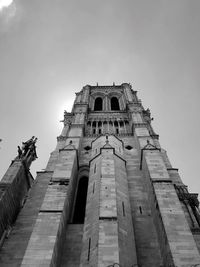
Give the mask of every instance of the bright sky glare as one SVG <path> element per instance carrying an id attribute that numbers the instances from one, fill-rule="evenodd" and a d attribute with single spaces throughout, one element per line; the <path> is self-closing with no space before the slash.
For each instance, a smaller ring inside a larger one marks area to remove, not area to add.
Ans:
<path id="1" fill-rule="evenodd" d="M 12 4 L 13 0 L 0 0 L 0 10 L 4 8 L 5 7 L 7 7 Z"/>
<path id="2" fill-rule="evenodd" d="M 179 172 L 184 183 L 189 186 L 190 192 L 200 192 L 199 165 L 200 137 L 199 103 L 200 95 L 200 31 L 199 0 L 175 0 L 171 1 L 161 0 L 111 0 L 107 1 L 91 0 L 78 1 L 50 0 L 0 0 L 0 66 L 0 139 L 0 180 L 17 152 L 17 146 L 34 135 L 38 137 L 37 149 L 38 159 L 33 163 L 31 171 L 35 178 L 35 172 L 45 168 L 50 153 L 56 147 L 56 137 L 61 133 L 63 114 L 65 108 L 69 113 L 76 93 L 80 91 L 84 85 L 89 84 L 109 85 L 113 83 L 118 84 L 125 82 L 131 83 L 134 90 L 138 91 L 138 96 L 142 101 L 145 109 L 149 107 L 154 118 L 152 123 L 155 131 L 159 135 L 162 148 L 166 149 L 170 160 L 174 168 L 179 168 Z"/>

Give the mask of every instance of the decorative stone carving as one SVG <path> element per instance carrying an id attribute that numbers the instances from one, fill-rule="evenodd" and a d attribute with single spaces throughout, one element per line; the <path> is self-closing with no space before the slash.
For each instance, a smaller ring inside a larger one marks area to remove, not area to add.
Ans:
<path id="1" fill-rule="evenodd" d="M 35 143 L 37 142 L 37 138 L 34 136 L 33 135 L 30 139 L 24 142 L 22 142 L 22 147 L 18 146 L 18 158 L 20 159 L 24 159 L 26 156 L 26 158 L 30 156 L 31 156 L 33 161 L 34 160 L 37 158 L 36 148 Z"/>
<path id="2" fill-rule="evenodd" d="M 68 112 L 65 110 L 64 113 L 64 120 L 60 122 L 63 122 L 64 124 L 64 126 L 70 126 L 73 121 L 73 114 Z"/>
<path id="3" fill-rule="evenodd" d="M 154 119 L 152 118 L 151 117 L 151 113 L 149 108 L 147 109 L 142 111 L 145 122 L 146 120 L 148 123 L 152 123 L 150 122 Z"/>

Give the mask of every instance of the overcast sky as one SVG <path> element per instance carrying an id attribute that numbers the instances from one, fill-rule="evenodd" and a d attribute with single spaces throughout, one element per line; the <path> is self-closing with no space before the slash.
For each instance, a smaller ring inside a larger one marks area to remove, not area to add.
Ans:
<path id="1" fill-rule="evenodd" d="M 63 113 L 64 110 L 70 111 L 76 92 L 80 91 L 84 85 L 89 84 L 109 85 L 113 83 L 120 84 L 124 82 L 130 82 L 142 101 L 145 108 L 150 108 L 154 120 L 153 126 L 160 139 L 162 147 L 167 150 L 170 159 L 174 167 L 179 169 L 182 178 L 185 184 L 189 185 L 191 192 L 200 192 L 199 162 L 200 140 L 199 134 L 200 126 L 199 120 L 200 74 L 200 0 L 194 0 L 100 0 L 12 0 L 7 1 L 8 6 L 0 9 L 0 136 L 3 140 L 0 144 L 0 176 L 2 177 L 11 161 L 17 155 L 17 145 L 34 135 L 38 137 L 37 149 L 39 158 L 32 164 L 32 172 L 35 177 L 35 171 L 45 168 L 50 153 L 56 147 L 56 137 L 61 133 Z M 0 5 L 6 0 L 0 0 Z"/>

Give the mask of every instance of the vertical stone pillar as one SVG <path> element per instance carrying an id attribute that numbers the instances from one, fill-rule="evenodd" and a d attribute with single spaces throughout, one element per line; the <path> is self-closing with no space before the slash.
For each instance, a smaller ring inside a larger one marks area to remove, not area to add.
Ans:
<path id="1" fill-rule="evenodd" d="M 111 132 L 110 131 L 110 127 L 109 122 L 111 121 L 107 120 L 107 133 Z"/>
<path id="2" fill-rule="evenodd" d="M 133 227 L 128 190 L 128 185 L 126 173 L 125 162 L 118 154 L 122 151 L 122 143 L 114 136 L 109 138 L 110 142 L 103 136 L 96 139 L 92 145 L 92 153 L 93 157 L 90 163 L 90 172 L 86 210 L 86 217 L 84 226 L 83 247 L 81 257 L 81 267 L 91 266 L 96 267 L 103 267 L 117 263 L 124 267 L 134 266 L 137 262 Z M 113 147 L 109 144 L 112 143 Z"/>
<path id="3" fill-rule="evenodd" d="M 135 129 L 135 131 L 141 150 L 146 146 L 148 149 L 147 140 L 149 140 L 149 149 L 142 151 L 144 157 L 141 157 L 142 163 L 142 169 L 145 173 L 147 185 L 149 189 L 149 199 L 152 203 L 152 213 L 154 216 L 154 220 L 157 227 L 157 231 L 164 265 L 169 266 L 169 265 L 182 267 L 194 265 L 200 263 L 200 256 L 195 242 L 179 200 L 176 191 L 163 160 L 162 153 L 158 150 L 154 149 L 154 145 L 153 141 L 149 136 L 148 130 L 144 127 Z"/>
<path id="4" fill-rule="evenodd" d="M 83 87 L 82 102 L 84 103 L 88 103 L 89 101 L 89 97 L 90 87 L 91 86 L 87 85 Z"/>
<path id="5" fill-rule="evenodd" d="M 112 120 L 112 122 L 113 130 L 112 128 L 114 135 L 115 133 L 115 129 L 114 120 Z"/>
<path id="6" fill-rule="evenodd" d="M 115 169 L 115 164 L 113 156 L 113 149 L 103 149 L 102 152 L 101 167 L 100 190 L 100 201 L 99 206 L 100 204 L 99 219 L 99 228 L 98 251 L 98 267 L 103 267 L 115 263 L 119 263 L 119 247 L 118 232 L 117 209 L 117 205 Z"/>
<path id="7" fill-rule="evenodd" d="M 78 92 L 80 93 L 76 93 L 76 96 L 75 103 L 80 103 L 81 102 L 82 92 Z"/>
<path id="8" fill-rule="evenodd" d="M 131 85 L 126 83 L 125 83 L 121 85 L 123 86 L 121 87 L 123 87 L 126 98 L 126 99 L 128 102 L 132 102 L 133 100 L 133 98 L 131 90 Z"/>
<path id="9" fill-rule="evenodd" d="M 124 132 L 126 135 L 127 131 L 125 121 L 123 121 Z"/>
<path id="10" fill-rule="evenodd" d="M 51 181 L 48 186 L 42 205 L 26 250 L 21 266 L 42 266 L 59 266 L 62 247 L 65 236 L 66 226 L 72 201 L 71 197 L 73 194 L 73 187 L 74 177 L 76 176 L 77 168 L 77 150 L 70 145 L 66 149 L 60 150 L 58 160 Z"/>
<path id="11" fill-rule="evenodd" d="M 63 119 L 64 126 L 62 130 L 61 135 L 62 136 L 66 137 L 71 124 L 73 121 L 73 117 L 72 113 L 69 113 L 65 111 L 64 114 L 64 121 Z"/>
<path id="12" fill-rule="evenodd" d="M 132 113 L 131 115 L 133 123 L 137 124 L 138 123 L 143 123 L 143 120 L 141 114 L 141 109 L 140 108 L 136 108 L 138 109 L 133 112 Z"/>

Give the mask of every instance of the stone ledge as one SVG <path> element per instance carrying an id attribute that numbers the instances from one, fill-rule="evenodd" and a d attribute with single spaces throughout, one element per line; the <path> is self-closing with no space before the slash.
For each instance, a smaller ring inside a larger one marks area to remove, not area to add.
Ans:
<path id="1" fill-rule="evenodd" d="M 172 181 L 171 179 L 152 179 L 152 182 L 155 183 L 170 183 L 171 185 Z"/>
<path id="2" fill-rule="evenodd" d="M 117 217 L 99 217 L 99 220 L 104 221 L 117 221 Z"/>

